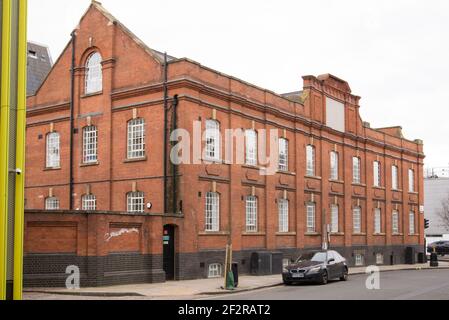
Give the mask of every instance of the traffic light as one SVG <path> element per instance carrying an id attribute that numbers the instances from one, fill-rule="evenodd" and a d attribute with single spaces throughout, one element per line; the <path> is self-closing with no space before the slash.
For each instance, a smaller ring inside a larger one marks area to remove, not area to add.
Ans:
<path id="1" fill-rule="evenodd" d="M 430 223 L 429 219 L 425 219 L 424 223 L 425 229 L 429 229 L 430 225 Z"/>

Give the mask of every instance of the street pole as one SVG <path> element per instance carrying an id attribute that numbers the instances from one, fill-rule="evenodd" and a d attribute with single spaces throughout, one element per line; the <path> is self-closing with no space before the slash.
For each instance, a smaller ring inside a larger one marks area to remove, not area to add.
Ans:
<path id="1" fill-rule="evenodd" d="M 24 207 L 25 140 L 26 120 L 26 94 L 27 50 L 27 0 L 0 0 L 1 30 L 1 55 L 0 98 L 1 102 L 0 119 L 0 300 L 22 300 Z"/>

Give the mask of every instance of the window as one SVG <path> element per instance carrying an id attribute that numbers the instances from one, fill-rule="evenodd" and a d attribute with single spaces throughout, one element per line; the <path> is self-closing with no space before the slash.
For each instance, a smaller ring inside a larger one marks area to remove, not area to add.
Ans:
<path id="1" fill-rule="evenodd" d="M 377 208 L 376 208 L 374 212 L 374 234 L 381 234 L 382 230 L 381 223 L 381 209 Z"/>
<path id="2" fill-rule="evenodd" d="M 45 199 L 45 210 L 59 210 L 60 208 L 60 202 L 58 198 L 54 197 L 49 197 Z"/>
<path id="3" fill-rule="evenodd" d="M 354 207 L 353 210 L 353 232 L 354 234 L 358 234 L 362 233 L 362 229 L 361 222 L 362 224 L 361 213 L 361 207 Z"/>
<path id="4" fill-rule="evenodd" d="M 248 196 L 246 199 L 246 231 L 249 232 L 257 232 L 258 230 L 257 220 L 258 210 L 258 202 L 257 197 L 253 196 Z"/>
<path id="5" fill-rule="evenodd" d="M 257 132 L 254 130 L 248 130 L 245 132 L 246 142 L 246 164 L 255 166 L 258 164 L 258 160 L 257 137 Z"/>
<path id="6" fill-rule="evenodd" d="M 398 190 L 399 188 L 399 178 L 398 173 L 399 171 L 397 166 L 392 166 L 392 189 L 394 190 Z"/>
<path id="7" fill-rule="evenodd" d="M 362 183 L 361 182 L 361 162 L 360 158 L 356 157 L 353 157 L 353 183 L 358 184 Z"/>
<path id="8" fill-rule="evenodd" d="M 333 151 L 333 152 L 330 153 L 330 179 L 333 180 L 338 180 L 339 178 L 339 158 L 338 153 Z"/>
<path id="9" fill-rule="evenodd" d="M 377 253 L 376 256 L 376 264 L 379 265 L 383 265 L 384 263 L 384 255 L 381 253 Z"/>
<path id="10" fill-rule="evenodd" d="M 375 160 L 373 164 L 373 168 L 374 186 L 376 187 L 380 187 L 381 185 L 381 167 L 380 162 L 376 161 Z"/>
<path id="11" fill-rule="evenodd" d="M 220 126 L 218 122 L 214 120 L 207 120 L 206 123 L 206 158 L 209 160 L 216 161 L 220 160 Z"/>
<path id="12" fill-rule="evenodd" d="M 279 219 L 279 232 L 284 233 L 289 232 L 289 201 L 286 199 L 280 199 L 278 203 Z"/>
<path id="13" fill-rule="evenodd" d="M 331 232 L 334 233 L 338 233 L 339 231 L 339 206 L 337 205 L 332 205 L 331 208 Z"/>
<path id="14" fill-rule="evenodd" d="M 95 211 L 96 209 L 96 198 L 95 196 L 90 194 L 91 195 L 86 195 L 82 196 L 82 210 L 87 211 Z"/>
<path id="15" fill-rule="evenodd" d="M 288 142 L 289 141 L 284 138 L 280 138 L 279 141 L 279 171 L 288 171 L 289 169 L 288 156 L 289 149 Z"/>
<path id="16" fill-rule="evenodd" d="M 86 65 L 85 90 L 85 94 L 96 93 L 102 91 L 102 64 L 101 66 L 102 58 L 98 52 L 94 52 L 88 59 Z"/>
<path id="17" fill-rule="evenodd" d="M 307 216 L 307 232 L 310 233 L 315 233 L 316 231 L 316 225 L 315 220 L 316 222 L 315 211 L 315 207 L 316 209 L 315 203 L 308 203 L 306 208 Z"/>
<path id="18" fill-rule="evenodd" d="M 222 277 L 222 265 L 218 263 L 213 264 L 209 265 L 208 276 L 210 278 L 218 278 Z"/>
<path id="19" fill-rule="evenodd" d="M 98 143 L 98 134 L 97 127 L 93 126 L 88 126 L 83 129 L 83 162 L 84 164 L 95 163 L 98 161 L 97 151 Z"/>
<path id="20" fill-rule="evenodd" d="M 395 234 L 399 234 L 399 212 L 396 210 L 394 210 L 392 214 L 392 233 Z"/>
<path id="21" fill-rule="evenodd" d="M 412 211 L 410 211 L 409 216 L 409 233 L 410 235 L 414 235 L 416 231 L 415 228 L 415 213 Z"/>
<path id="22" fill-rule="evenodd" d="M 364 266 L 364 256 L 361 254 L 355 254 L 355 265 L 358 266 Z"/>
<path id="23" fill-rule="evenodd" d="M 415 181 L 414 170 L 410 169 L 409 170 L 408 174 L 409 178 L 409 192 L 414 192 L 415 190 Z"/>
<path id="24" fill-rule="evenodd" d="M 211 232 L 218 232 L 220 229 L 219 215 L 220 203 L 220 198 L 218 193 L 212 192 L 208 192 L 206 195 L 206 218 L 205 227 L 206 231 Z"/>
<path id="25" fill-rule="evenodd" d="M 143 213 L 144 211 L 144 193 L 142 192 L 131 192 L 127 194 L 127 212 L 132 213 Z"/>
<path id="26" fill-rule="evenodd" d="M 54 132 L 47 134 L 46 145 L 46 167 L 49 168 L 59 168 L 60 166 L 60 134 L 55 132 Z"/>
<path id="27" fill-rule="evenodd" d="M 314 146 L 310 145 L 309 144 L 306 148 L 306 158 L 307 163 L 306 174 L 308 176 L 315 176 L 315 150 Z"/>
<path id="28" fill-rule="evenodd" d="M 141 118 L 135 119 L 128 122 L 128 156 L 127 154 L 128 159 L 136 159 L 145 157 L 145 120 Z"/>

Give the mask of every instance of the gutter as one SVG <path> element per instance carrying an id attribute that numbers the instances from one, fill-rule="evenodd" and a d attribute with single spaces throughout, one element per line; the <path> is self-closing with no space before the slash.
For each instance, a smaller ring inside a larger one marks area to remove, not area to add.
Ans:
<path id="1" fill-rule="evenodd" d="M 164 202 L 163 211 L 165 214 L 168 213 L 168 207 L 167 184 L 167 165 L 168 155 L 167 150 L 168 144 L 167 140 L 168 118 L 168 61 L 167 52 L 164 55 L 164 84 L 163 82 L 164 90 L 164 128 L 163 135 L 164 133 L 163 141 L 164 141 L 163 145 L 164 149 L 163 154 L 163 175 L 164 179 L 163 184 L 163 188 Z"/>

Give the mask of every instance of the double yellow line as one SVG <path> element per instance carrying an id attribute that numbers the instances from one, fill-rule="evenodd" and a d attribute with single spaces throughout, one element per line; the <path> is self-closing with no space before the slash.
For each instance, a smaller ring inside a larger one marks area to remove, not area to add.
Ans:
<path id="1" fill-rule="evenodd" d="M 5 300 L 6 296 L 8 259 L 8 238 L 8 226 L 9 182 L 10 168 L 14 167 L 22 172 L 15 177 L 14 196 L 14 205 L 15 209 L 14 213 L 14 232 L 13 239 L 14 243 L 13 262 L 13 295 L 15 300 L 22 300 L 23 270 L 23 240 L 24 218 L 24 191 L 25 155 L 26 103 L 27 43 L 27 0 L 2 0 L 2 16 L 1 33 L 2 37 L 0 86 L 1 90 L 0 131 L 0 300 Z M 12 99 L 16 98 L 13 92 L 17 92 L 17 104 L 16 131 L 14 139 L 10 139 L 10 114 Z M 9 163 L 10 151 L 15 149 L 16 159 L 16 164 Z M 17 73 L 17 83 L 11 83 L 11 73 Z M 10 67 L 14 57 L 17 57 L 17 65 Z M 17 38 L 17 47 L 13 48 L 13 37 Z M 13 8 L 18 7 L 18 16 L 13 14 Z M 13 16 L 19 20 L 14 23 Z M 10 141 L 15 139 L 15 145 Z M 17 24 L 17 29 L 12 27 Z"/>

